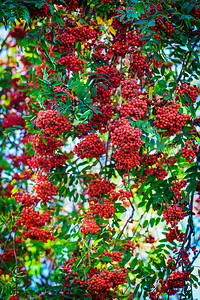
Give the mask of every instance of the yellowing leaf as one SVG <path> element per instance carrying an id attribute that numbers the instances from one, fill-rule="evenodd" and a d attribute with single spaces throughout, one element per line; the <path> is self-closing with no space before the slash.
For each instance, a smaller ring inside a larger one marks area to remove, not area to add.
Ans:
<path id="1" fill-rule="evenodd" d="M 13 185 L 17 182 L 16 178 L 15 180 L 14 178 L 11 183 Z"/>
<path id="2" fill-rule="evenodd" d="M 75 87 L 73 87 L 71 91 L 72 94 L 75 90 Z"/>
<path id="3" fill-rule="evenodd" d="M 59 234 L 62 230 L 60 226 L 57 230 L 57 231 Z"/>
<path id="4" fill-rule="evenodd" d="M 110 19 L 108 22 L 108 26 L 111 26 L 113 22 L 113 19 Z"/>
<path id="5" fill-rule="evenodd" d="M 75 23 L 81 27 L 83 27 L 83 25 L 81 23 L 77 22 Z"/>
<path id="6" fill-rule="evenodd" d="M 8 275 L 6 275 L 2 274 L 1 277 L 4 281 L 7 281 L 7 283 L 11 284 L 10 276 Z"/>
<path id="7" fill-rule="evenodd" d="M 110 26 L 108 28 L 110 32 L 114 35 L 116 35 L 116 31 Z"/>
<path id="8" fill-rule="evenodd" d="M 97 23 L 99 25 L 103 24 L 104 23 L 102 19 L 99 17 Z"/>
<path id="9" fill-rule="evenodd" d="M 36 146 L 40 145 L 39 144 L 39 138 L 36 138 Z"/>
<path id="10" fill-rule="evenodd" d="M 67 17 L 74 19 L 74 16 L 71 14 L 67 14 Z"/>
<path id="11" fill-rule="evenodd" d="M 154 89 L 155 88 L 151 87 L 149 89 L 149 100 L 152 100 L 153 96 L 153 93 Z"/>
<path id="12" fill-rule="evenodd" d="M 16 193 L 17 191 L 18 193 L 18 188 L 16 187 L 12 189 L 12 195 Z"/>

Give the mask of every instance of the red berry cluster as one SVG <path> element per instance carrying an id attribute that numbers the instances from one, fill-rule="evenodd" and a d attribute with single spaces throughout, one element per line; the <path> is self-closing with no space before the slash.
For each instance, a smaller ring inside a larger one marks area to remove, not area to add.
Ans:
<path id="1" fill-rule="evenodd" d="M 90 157 L 98 159 L 104 154 L 106 153 L 106 149 L 103 143 L 96 133 L 90 133 L 88 136 L 77 145 L 75 146 L 74 153 L 79 157 L 83 159 L 84 158 L 90 158 Z"/>
<path id="2" fill-rule="evenodd" d="M 26 96 L 26 92 L 23 92 L 19 91 L 17 92 L 12 92 L 10 95 L 10 102 L 8 107 L 9 109 L 13 109 L 13 108 L 18 110 L 18 112 L 22 112 L 21 113 L 26 111 L 27 107 L 26 106 L 25 100 Z"/>
<path id="3" fill-rule="evenodd" d="M 41 227 L 48 223 L 50 219 L 50 213 L 48 212 L 44 212 L 41 214 L 40 215 L 39 211 L 34 211 L 32 206 L 28 207 L 25 207 L 20 214 L 20 216 L 16 221 L 16 225 L 19 225 L 24 226 L 28 228 L 35 227 Z"/>
<path id="4" fill-rule="evenodd" d="M 49 240 L 55 241 L 54 240 L 57 238 L 51 235 L 53 234 L 49 231 L 36 227 L 32 227 L 22 232 L 23 236 L 27 239 L 29 238 L 29 239 L 37 241 L 41 241 L 41 242 L 45 243 Z"/>
<path id="5" fill-rule="evenodd" d="M 102 83 L 109 87 L 108 81 L 109 81 L 112 88 L 117 88 L 120 84 L 121 79 L 122 81 L 123 76 L 120 72 L 116 70 L 116 68 L 109 66 L 101 66 L 103 67 L 98 67 L 96 72 L 99 78 L 106 78 L 108 80 L 104 80 L 102 79 Z M 104 74 L 106 75 L 101 75 Z"/>
<path id="6" fill-rule="evenodd" d="M 154 38 L 161 41 L 162 39 L 161 37 L 156 34 L 157 33 L 163 35 L 164 32 L 165 37 L 170 37 L 174 31 L 175 29 L 172 24 L 172 21 L 170 20 L 168 14 L 166 17 L 166 13 L 165 12 L 165 17 L 161 15 L 159 17 L 155 18 L 155 24 L 154 26 L 150 26 L 150 29 L 155 32 Z M 149 16 L 156 15 L 158 12 L 163 13 L 163 11 L 162 2 L 160 1 L 157 2 L 155 1 L 154 3 L 150 5 L 150 11 L 146 12 L 147 16 Z M 143 19 L 146 19 L 146 15 L 143 15 Z M 159 2 L 162 4 L 160 6 Z M 169 18 L 166 18 L 167 16 Z"/>
<path id="7" fill-rule="evenodd" d="M 161 157 L 161 151 L 156 152 L 158 153 L 152 154 L 142 154 L 142 164 L 145 163 L 145 166 L 152 166 L 159 163 L 160 166 L 159 160 Z"/>
<path id="8" fill-rule="evenodd" d="M 126 77 L 123 82 L 122 80 L 121 83 L 122 91 L 121 95 L 124 99 L 128 100 L 132 100 L 133 97 L 137 97 L 139 92 L 138 89 L 138 87 L 136 82 L 133 78 L 132 82 L 129 78 Z"/>
<path id="9" fill-rule="evenodd" d="M 73 11 L 77 11 L 76 10 L 78 7 L 78 1 L 76 0 L 67 0 L 69 1 L 65 2 L 66 4 L 66 8 L 69 12 Z M 58 0 L 54 0 L 54 4 L 55 3 L 59 5 L 64 5 L 63 1 Z"/>
<path id="10" fill-rule="evenodd" d="M 79 286 L 82 287 L 86 284 L 86 280 L 85 282 L 84 278 L 79 278 L 77 277 L 78 273 L 79 272 L 75 272 L 76 265 L 79 264 L 80 260 L 79 257 L 75 258 L 76 257 L 69 259 L 63 263 L 65 263 L 65 265 L 62 265 L 62 269 L 65 274 L 64 280 L 68 283 L 67 284 L 63 285 L 69 289 L 70 285 L 69 284 L 70 278 L 73 278 L 73 281 L 71 281 L 71 284 L 76 284 L 77 282 L 81 285 Z M 64 292 L 67 294 L 72 295 L 72 293 L 70 292 Z"/>
<path id="11" fill-rule="evenodd" d="M 150 234 L 149 233 L 148 237 L 145 238 L 145 242 L 148 243 L 153 244 L 155 242 L 155 238 Z"/>
<path id="12" fill-rule="evenodd" d="M 60 134 L 61 134 L 66 131 L 71 129 L 71 125 L 69 125 L 66 117 L 57 113 L 59 112 L 55 110 L 51 110 L 43 111 L 41 110 L 38 114 L 38 116 L 36 120 L 35 119 L 35 124 L 47 135 L 57 136 Z"/>
<path id="13" fill-rule="evenodd" d="M 117 107 L 118 111 L 119 111 L 120 117 L 132 117 L 135 119 L 139 119 L 141 120 L 147 113 L 147 103 L 144 99 L 137 97 L 139 98 L 134 98 L 126 103 L 122 104 L 122 106 L 121 107 Z"/>
<path id="14" fill-rule="evenodd" d="M 112 299 L 112 298 L 109 293 L 111 289 L 117 289 L 119 285 L 123 284 L 127 282 L 126 277 L 126 269 L 122 269 L 122 272 L 115 270 L 112 272 L 106 270 L 101 274 L 95 274 L 92 278 L 88 280 L 89 290 L 93 299 Z"/>
<path id="15" fill-rule="evenodd" d="M 171 20 L 167 20 L 165 17 L 161 16 L 159 16 L 159 17 L 155 19 L 155 26 L 150 27 L 150 29 L 157 33 L 159 33 L 154 35 L 156 39 L 161 41 L 163 39 L 157 34 L 161 34 L 162 36 L 164 32 L 165 37 L 169 37 L 172 36 L 172 35 L 175 30 L 175 29 L 172 24 Z"/>
<path id="16" fill-rule="evenodd" d="M 11 295 L 8 300 L 19 300 L 19 299 L 16 294 L 12 295 Z"/>
<path id="17" fill-rule="evenodd" d="M 190 84 L 184 83 L 181 86 L 177 87 L 177 91 L 176 100 L 179 101 L 179 95 L 181 95 L 184 99 L 184 103 L 182 103 L 183 106 L 187 106 L 191 105 L 195 103 L 199 93 L 200 93 L 200 89 L 197 88 L 196 85 L 192 86 Z M 189 96 L 191 99 L 191 103 L 188 102 L 187 98 L 183 95 L 184 92 L 189 95 Z"/>
<path id="18" fill-rule="evenodd" d="M 122 261 L 122 257 L 124 254 L 119 251 L 115 251 L 109 252 L 110 251 L 105 251 L 100 255 L 99 256 L 100 261 L 102 256 L 103 258 L 104 256 L 112 258 L 112 261 L 109 260 L 109 262 L 113 262 L 113 261 L 117 262 L 121 262 Z M 107 263 L 106 261 L 102 261 L 100 262 Z"/>
<path id="19" fill-rule="evenodd" d="M 69 157 L 69 155 L 54 155 L 52 156 L 47 157 L 37 156 L 32 156 L 29 160 L 28 158 L 28 163 L 29 167 L 33 170 L 37 170 L 41 169 L 46 172 L 49 172 L 51 168 L 56 168 L 62 165 L 66 165 L 66 161 Z"/>
<path id="20" fill-rule="evenodd" d="M 189 272 L 187 271 L 179 272 L 181 271 L 173 271 L 168 277 L 166 280 L 162 280 L 162 279 L 159 280 L 160 286 L 160 288 L 157 287 L 155 290 L 149 292 L 148 294 L 150 299 L 153 300 L 158 300 L 161 293 L 162 294 L 174 295 L 178 292 L 179 291 L 177 290 L 182 288 L 186 285 L 186 281 L 188 281 L 190 280 L 189 276 Z M 151 288 L 155 288 L 154 284 Z"/>
<path id="21" fill-rule="evenodd" d="M 163 212 L 162 213 L 166 222 L 172 224 L 170 225 L 174 225 L 181 220 L 186 216 L 186 212 L 179 207 L 175 205 L 173 206 L 169 206 L 169 204 L 163 204 L 163 206 L 166 206 L 167 211 L 163 210 Z"/>
<path id="22" fill-rule="evenodd" d="M 2 123 L 2 127 L 5 128 L 11 128 L 15 126 L 21 126 L 17 129 L 23 129 L 25 126 L 25 120 L 21 117 L 23 116 L 21 116 L 14 112 L 15 113 L 12 113 L 8 115 L 6 115 Z"/>
<path id="23" fill-rule="evenodd" d="M 136 49 L 142 47 L 146 42 L 145 40 L 141 40 L 142 37 L 144 37 L 144 35 L 138 31 L 137 33 L 133 33 L 132 31 L 128 31 L 126 35 L 126 38 L 128 46 L 134 49 L 135 47 Z"/>
<path id="24" fill-rule="evenodd" d="M 34 19 L 39 18 L 51 17 L 52 14 L 51 13 L 49 5 L 46 4 L 46 2 L 49 2 L 50 4 L 50 0 L 44 0 L 46 1 L 41 1 L 41 5 L 43 2 L 42 8 L 41 6 L 38 10 L 38 6 L 37 8 L 32 6 L 27 6 L 27 2 L 21 2 L 25 5 L 26 5 L 29 11 L 30 17 Z"/>
<path id="25" fill-rule="evenodd" d="M 110 195 L 108 194 L 112 193 L 110 192 L 116 188 L 116 184 L 112 183 L 108 180 L 103 180 L 100 178 L 96 180 L 91 180 L 90 184 L 89 184 L 85 193 L 85 194 L 89 195 L 89 199 L 90 203 L 91 201 L 95 203 L 99 200 L 100 197 L 106 194 Z"/>
<path id="26" fill-rule="evenodd" d="M 138 245 L 136 244 L 135 243 L 135 242 L 130 241 L 132 240 L 126 240 L 124 245 L 121 247 L 127 249 L 127 250 L 130 249 L 132 254 L 133 254 L 134 251 Z"/>
<path id="27" fill-rule="evenodd" d="M 155 169 L 154 167 L 151 168 L 146 168 L 146 170 L 144 170 L 143 175 L 143 176 L 147 175 L 152 176 L 156 175 L 157 180 L 163 180 L 168 174 L 167 170 L 163 169 L 158 165 L 160 164 L 157 164 Z"/>
<path id="28" fill-rule="evenodd" d="M 56 38 L 60 43 L 59 45 L 58 43 L 54 49 L 56 51 L 61 52 L 59 53 L 70 51 L 71 49 L 74 45 L 76 41 L 75 37 L 71 31 L 71 29 L 70 29 L 66 31 L 62 34 L 57 36 Z"/>
<path id="29" fill-rule="evenodd" d="M 83 70 L 83 65 L 87 63 L 82 59 L 80 60 L 75 56 L 71 55 L 67 55 L 62 57 L 58 60 L 58 64 L 64 65 L 68 71 L 78 72 L 82 70 Z"/>
<path id="30" fill-rule="evenodd" d="M 106 4 L 107 3 L 112 4 L 113 2 L 113 0 L 99 0 L 103 3 Z"/>
<path id="31" fill-rule="evenodd" d="M 174 102 L 169 103 L 171 102 L 168 101 L 169 106 L 165 107 L 166 106 L 162 107 L 158 106 L 156 109 L 157 116 L 156 114 L 154 122 L 155 127 L 159 130 L 165 130 L 167 131 L 163 133 L 163 136 L 173 135 L 175 134 L 182 129 L 185 124 L 190 118 L 190 116 L 179 112 L 178 109 L 182 108 L 181 107 L 180 105 Z"/>
<path id="32" fill-rule="evenodd" d="M 63 271 L 67 273 L 66 276 L 68 276 L 68 274 L 74 265 L 76 265 L 77 261 L 77 259 L 75 258 L 71 258 L 73 259 L 70 259 L 64 262 L 66 264 L 61 266 Z M 67 278 L 64 280 L 68 280 Z"/>
<path id="33" fill-rule="evenodd" d="M 93 220 L 85 218 L 83 220 L 82 218 L 80 229 L 83 234 L 89 234 L 87 233 L 96 234 L 94 235 L 98 234 L 98 232 L 102 229 L 97 225 L 96 220 Z"/>
<path id="34" fill-rule="evenodd" d="M 124 59 L 126 52 L 127 54 L 128 46 L 125 42 L 124 40 L 123 42 L 118 40 L 114 43 L 114 40 L 112 43 L 112 47 L 109 48 L 106 54 L 106 58 L 107 58 L 111 55 L 115 55 L 120 56 Z"/>
<path id="35" fill-rule="evenodd" d="M 108 90 L 107 90 L 103 87 L 99 85 L 97 85 L 97 94 L 95 100 L 95 101 L 99 101 L 100 103 L 104 105 L 112 103 L 111 102 L 111 92 Z"/>
<path id="36" fill-rule="evenodd" d="M 95 214 L 99 215 L 100 218 L 108 218 L 106 219 L 113 217 L 114 214 L 116 210 L 113 205 L 113 203 L 110 199 L 109 199 L 102 200 L 103 203 L 104 204 L 100 203 L 91 204 L 95 201 L 91 200 L 93 201 L 88 200 L 89 202 L 89 206 L 91 211 L 95 216 Z"/>
<path id="37" fill-rule="evenodd" d="M 101 113 L 94 113 L 91 120 L 91 124 L 95 130 L 99 130 L 99 131 L 101 134 L 106 132 L 108 129 L 108 123 L 114 115 L 114 114 L 113 110 L 112 105 L 107 105 L 101 106 L 103 105 L 98 105 L 96 106 L 97 110 Z"/>
<path id="38" fill-rule="evenodd" d="M 132 60 L 130 69 L 132 73 L 137 75 L 138 78 L 142 78 L 144 75 L 149 73 L 150 71 L 150 67 L 152 60 L 150 60 L 146 61 L 146 56 L 142 54 L 138 53 L 133 53 L 132 56 Z"/>
<path id="39" fill-rule="evenodd" d="M 83 27 L 78 27 L 73 30 L 73 34 L 76 40 L 76 42 L 80 42 L 82 43 L 87 41 L 90 40 L 97 38 L 97 32 L 96 30 L 91 28 L 88 26 L 81 26 Z M 91 21 L 91 27 L 92 25 L 93 21 L 92 23 Z"/>
<path id="40" fill-rule="evenodd" d="M 174 157 L 170 157 L 169 159 L 168 157 L 168 162 L 170 166 L 173 166 L 177 161 L 178 163 L 178 158 Z"/>
<path id="41" fill-rule="evenodd" d="M 42 172 L 38 172 L 37 176 L 36 174 L 34 189 L 35 187 L 36 196 L 40 198 L 42 201 L 42 203 L 46 203 L 50 201 L 53 197 L 57 195 L 58 189 L 58 187 L 52 184 L 47 178 L 47 176 L 42 174 Z"/>
<path id="42" fill-rule="evenodd" d="M 180 180 L 182 181 L 173 182 L 175 183 L 171 182 L 172 186 L 169 190 L 174 193 L 175 198 L 178 200 L 182 198 L 181 191 L 187 184 L 187 180 Z"/>
<path id="43" fill-rule="evenodd" d="M 111 138 L 112 144 L 117 146 L 118 149 L 114 152 L 113 156 L 116 161 L 116 168 L 128 170 L 133 168 L 138 165 L 139 165 L 140 161 L 139 151 L 140 147 L 143 143 L 143 142 L 140 137 L 141 137 L 141 130 L 137 128 L 136 129 L 132 127 L 127 119 L 121 118 L 116 121 L 111 127 Z"/>
<path id="44" fill-rule="evenodd" d="M 165 235 L 168 241 L 171 242 L 175 240 L 176 240 L 180 242 L 182 242 L 184 238 L 184 233 L 181 233 L 177 226 L 172 227 L 174 228 L 168 227 L 169 233 L 165 233 Z"/>
<path id="45" fill-rule="evenodd" d="M 181 157 L 185 158 L 186 161 L 190 163 L 192 163 L 195 159 L 196 153 L 198 153 L 197 147 L 199 146 L 193 144 L 192 140 L 187 140 L 185 144 L 185 147 L 182 147 L 181 152 Z"/>
<path id="46" fill-rule="evenodd" d="M 130 200 L 133 196 L 133 193 L 130 191 L 129 191 L 121 190 L 121 189 L 117 192 L 114 191 L 114 189 L 111 193 L 110 199 L 118 199 L 121 203 L 122 201 L 123 206 L 125 207 L 130 206 Z"/>
<path id="47" fill-rule="evenodd" d="M 173 271 L 166 280 L 165 283 L 166 286 L 165 287 L 167 292 L 171 295 L 175 294 L 177 291 L 177 289 L 183 288 L 185 286 L 185 282 L 189 280 L 189 272 L 187 271 L 182 272 L 178 271 Z"/>
<path id="48" fill-rule="evenodd" d="M 33 146 L 36 153 L 42 156 L 45 155 L 43 156 L 49 155 L 53 155 L 53 154 L 58 148 L 59 147 L 64 145 L 64 143 L 55 139 L 56 138 L 49 137 L 45 137 L 46 145 L 44 142 L 42 138 L 39 134 L 36 134 L 31 137 L 30 141 Z"/>
<path id="49" fill-rule="evenodd" d="M 94 129 L 91 123 L 89 122 L 85 123 L 84 123 L 77 125 L 74 126 L 74 129 L 78 132 L 77 137 L 81 139 L 82 138 L 83 138 L 88 135 L 88 134 L 91 130 L 95 130 Z"/>
<path id="50" fill-rule="evenodd" d="M 15 254 L 14 256 L 14 250 L 12 249 L 10 250 L 3 251 L 5 252 L 2 254 L 0 254 L 0 258 L 4 260 L 2 261 L 10 261 L 14 258 Z"/>
<path id="51" fill-rule="evenodd" d="M 36 197 L 27 193 L 21 193 L 19 192 L 14 195 L 14 196 L 17 202 L 22 204 L 22 205 L 26 207 L 27 206 L 29 206 L 36 205 L 40 200 Z"/>

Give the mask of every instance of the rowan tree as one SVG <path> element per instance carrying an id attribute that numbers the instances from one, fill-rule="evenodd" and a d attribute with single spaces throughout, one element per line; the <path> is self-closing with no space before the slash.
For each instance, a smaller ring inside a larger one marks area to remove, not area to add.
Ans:
<path id="1" fill-rule="evenodd" d="M 84 300 L 147 299 L 155 300 L 160 299 L 193 299 L 193 287 L 198 287 L 199 279 L 193 273 L 195 261 L 199 254 L 198 248 L 197 223 L 200 212 L 199 131 L 199 63 L 200 6 L 199 1 L 191 0 L 158 1 L 122 0 L 42 0 L 7 0 L 0 2 L 2 36 L 0 64 L 1 86 L 0 91 L 1 151 L 0 160 L 1 187 L 0 192 L 1 224 L 0 247 L 0 298 L 6 300 L 37 299 L 80 299 Z"/>

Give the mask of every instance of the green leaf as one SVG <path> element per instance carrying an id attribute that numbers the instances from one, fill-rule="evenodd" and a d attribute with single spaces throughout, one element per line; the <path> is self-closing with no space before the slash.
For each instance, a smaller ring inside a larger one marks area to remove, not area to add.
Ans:
<path id="1" fill-rule="evenodd" d="M 163 64 L 161 68 L 161 73 L 163 77 L 165 73 L 165 65 Z"/>
<path id="2" fill-rule="evenodd" d="M 90 266 L 86 266 L 84 269 L 84 274 L 88 274 L 86 273 L 90 270 Z"/>
<path id="3" fill-rule="evenodd" d="M 42 132 L 40 132 L 40 135 L 45 145 L 47 145 L 47 143 Z"/>
<path id="4" fill-rule="evenodd" d="M 188 103 L 191 104 L 192 103 L 192 99 L 191 98 L 187 93 L 183 91 L 183 95 L 184 95 Z"/>
<path id="5" fill-rule="evenodd" d="M 132 253 L 127 253 L 124 258 L 123 257 L 122 263 L 124 266 L 127 262 L 128 264 L 128 262 L 132 257 Z"/>
<path id="6" fill-rule="evenodd" d="M 150 150 L 151 152 L 154 148 L 155 143 L 154 139 L 151 139 L 150 144 Z"/>
<path id="7" fill-rule="evenodd" d="M 193 117 L 194 118 L 196 118 L 196 113 L 194 108 L 193 105 L 190 105 L 190 110 Z"/>
<path id="8" fill-rule="evenodd" d="M 158 152 L 159 150 L 160 152 L 161 146 L 161 145 L 159 141 L 157 139 L 156 143 Z"/>
<path id="9" fill-rule="evenodd" d="M 94 86 L 91 91 L 91 94 L 93 98 L 96 98 L 97 94 L 97 88 L 98 87 Z"/>
<path id="10" fill-rule="evenodd" d="M 99 259 L 102 261 L 109 261 L 107 262 L 112 261 L 114 260 L 110 257 L 106 256 L 103 256 Z"/>
<path id="11" fill-rule="evenodd" d="M 134 258 L 131 263 L 130 267 L 134 269 L 137 264 L 138 260 L 137 258 Z"/>

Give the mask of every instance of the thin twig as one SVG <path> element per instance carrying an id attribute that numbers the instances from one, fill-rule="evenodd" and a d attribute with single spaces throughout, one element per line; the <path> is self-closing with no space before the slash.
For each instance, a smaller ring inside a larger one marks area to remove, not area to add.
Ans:
<path id="1" fill-rule="evenodd" d="M 117 237 L 115 242 L 114 245 L 115 246 L 116 246 L 117 240 L 120 239 L 120 238 L 122 235 L 126 227 L 130 221 L 133 217 L 134 213 L 134 211 L 132 208 L 132 212 L 130 216 L 127 220 L 124 226 L 121 231 Z"/>
<path id="2" fill-rule="evenodd" d="M 106 154 L 105 165 L 104 169 L 105 167 L 105 172 L 104 179 L 106 180 L 107 167 L 108 155 L 108 151 L 110 139 L 110 135 L 108 130 L 108 139 L 106 145 Z"/>
<path id="3" fill-rule="evenodd" d="M 5 245 L 3 251 L 4 252 L 5 252 L 7 245 L 11 235 L 11 232 L 10 232 L 8 237 L 5 243 Z"/>
<path id="4" fill-rule="evenodd" d="M 198 42 L 199 38 L 194 44 L 192 49 L 188 52 L 185 54 L 183 61 L 182 67 L 178 77 L 175 81 L 178 83 L 180 80 L 181 79 L 184 67 L 188 67 L 187 66 L 192 54 L 192 50 L 193 51 L 195 47 Z M 185 60 L 187 56 L 188 55 L 187 61 L 185 63 Z M 176 88 L 175 86 L 174 89 Z"/>
<path id="5" fill-rule="evenodd" d="M 3 259 L 1 257 L 0 255 L 0 260 L 5 267 L 12 276 L 12 273 L 8 267 L 5 263 Z"/>
<path id="6" fill-rule="evenodd" d="M 7 39 L 8 39 L 8 38 L 10 34 L 10 31 L 9 33 L 6 37 L 2 43 L 0 50 L 0 54 L 1 52 L 2 51 Z"/>
<path id="7" fill-rule="evenodd" d="M 13 238 L 13 247 L 14 255 L 16 263 L 16 266 L 18 266 L 18 262 L 16 252 L 16 246 L 15 248 L 16 244 L 15 241 L 16 233 L 14 233 Z"/>
<path id="8" fill-rule="evenodd" d="M 164 153 L 165 152 L 162 152 L 165 160 L 167 164 L 169 170 L 174 180 L 176 181 L 177 179 L 173 174 L 168 161 Z"/>

